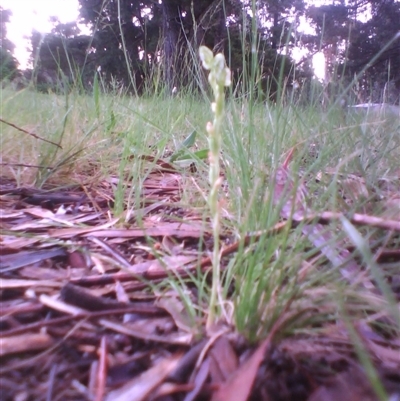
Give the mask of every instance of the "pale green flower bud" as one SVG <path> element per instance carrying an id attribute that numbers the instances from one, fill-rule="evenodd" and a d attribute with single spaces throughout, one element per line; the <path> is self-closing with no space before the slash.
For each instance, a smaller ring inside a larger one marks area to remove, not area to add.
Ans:
<path id="1" fill-rule="evenodd" d="M 213 64 L 214 57 L 212 51 L 208 48 L 204 46 L 202 46 L 199 48 L 199 52 L 200 58 L 205 69 L 209 70 L 212 68 Z"/>

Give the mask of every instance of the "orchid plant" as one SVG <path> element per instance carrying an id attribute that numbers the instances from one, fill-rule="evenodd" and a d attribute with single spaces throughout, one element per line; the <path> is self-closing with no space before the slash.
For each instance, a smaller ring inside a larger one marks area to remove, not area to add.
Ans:
<path id="1" fill-rule="evenodd" d="M 220 176 L 220 161 L 219 161 L 221 146 L 222 131 L 225 105 L 225 97 L 224 88 L 231 85 L 231 74 L 230 70 L 226 65 L 224 54 L 219 53 L 214 56 L 211 50 L 202 45 L 199 50 L 200 58 L 205 69 L 210 71 L 208 78 L 210 84 L 213 91 L 214 101 L 211 106 L 214 117 L 213 122 L 208 122 L 206 128 L 208 133 L 209 151 L 209 172 L 210 192 L 208 197 L 208 201 L 211 217 L 214 242 L 212 262 L 213 271 L 212 278 L 212 286 L 208 319 L 207 326 L 210 327 L 214 322 L 219 313 L 219 309 L 217 302 L 220 292 L 220 252 L 219 245 L 220 223 L 220 209 L 218 201 L 218 194 L 222 179 Z"/>

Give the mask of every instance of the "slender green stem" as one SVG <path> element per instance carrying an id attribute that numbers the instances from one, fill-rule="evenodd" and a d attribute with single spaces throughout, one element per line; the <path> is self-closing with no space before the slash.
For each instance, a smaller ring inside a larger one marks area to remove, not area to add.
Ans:
<path id="1" fill-rule="evenodd" d="M 220 156 L 222 131 L 225 103 L 224 87 L 230 85 L 231 81 L 231 75 L 230 71 L 226 66 L 225 58 L 222 54 L 218 54 L 214 57 L 211 51 L 207 47 L 202 46 L 199 51 L 203 66 L 210 71 L 208 79 L 213 91 L 215 100 L 212 104 L 212 110 L 214 114 L 213 122 L 207 123 L 207 131 L 209 135 L 209 161 L 210 165 L 209 170 L 210 192 L 208 200 L 211 216 L 214 241 L 213 254 L 212 260 L 213 268 L 212 286 L 207 325 L 209 327 L 213 324 L 219 314 L 219 309 L 217 301 L 220 287 L 220 253 L 219 246 L 220 224 L 220 209 L 218 201 L 219 188 L 221 184 L 219 156 Z"/>

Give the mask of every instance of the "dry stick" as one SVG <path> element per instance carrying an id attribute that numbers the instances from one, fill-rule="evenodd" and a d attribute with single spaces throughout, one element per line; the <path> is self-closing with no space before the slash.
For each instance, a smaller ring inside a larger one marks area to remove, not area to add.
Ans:
<path id="1" fill-rule="evenodd" d="M 282 166 L 277 169 L 275 176 L 273 199 L 274 204 L 281 207 L 280 216 L 287 220 L 291 220 L 293 216 L 293 212 L 299 213 L 303 216 L 307 214 L 308 210 L 305 201 L 307 194 L 307 190 L 305 186 L 301 184 L 294 192 L 294 181 L 289 172 L 288 165 L 294 151 L 293 147 Z M 324 228 L 322 224 L 304 224 L 301 228 L 303 233 L 325 256 L 333 265 L 334 267 L 339 269 L 343 277 L 351 283 L 355 283 L 357 277 L 361 271 L 361 267 L 355 261 L 350 252 L 344 248 L 340 250 L 335 246 L 329 245 L 333 238 Z M 364 287 L 370 290 L 376 287 L 368 280 L 363 280 Z M 285 203 L 282 206 L 282 199 Z"/>
<path id="2" fill-rule="evenodd" d="M 224 257 L 237 251 L 240 246 L 245 246 L 264 235 L 273 235 L 283 230 L 289 225 L 293 227 L 310 220 L 320 219 L 324 221 L 337 217 L 336 214 L 328 215 L 327 212 L 315 216 L 308 214 L 303 218 L 305 208 L 302 208 L 301 219 L 291 215 L 292 204 L 288 202 L 289 207 L 281 212 L 281 216 L 288 220 L 276 224 L 272 228 L 255 232 L 248 233 L 244 238 L 226 246 L 221 249 L 221 257 Z M 338 254 L 335 249 L 326 244 L 332 240 L 322 224 L 314 225 L 304 225 L 302 229 L 304 234 L 308 237 L 335 266 L 341 266 L 346 260 L 349 268 L 347 259 L 352 256 L 348 250 L 344 249 Z M 151 272 L 145 272 L 139 275 L 127 272 L 107 274 L 100 276 L 93 276 L 70 280 L 75 284 L 82 285 L 97 285 L 111 283 L 117 281 L 123 281 L 152 280 L 153 283 L 161 281 L 167 277 L 168 273 L 164 271 L 155 271 Z M 174 272 L 182 277 L 186 277 L 199 266 L 204 272 L 207 267 L 211 265 L 211 258 L 207 256 L 200 260 L 200 263 L 194 267 L 185 267 L 176 269 Z M 371 220 L 364 218 L 362 219 L 356 219 L 360 224 L 373 225 Z M 273 203 L 279 203 L 281 194 L 275 188 L 276 198 Z M 352 265 L 357 268 L 354 272 L 360 273 L 360 268 L 353 260 Z M 137 289 L 143 288 L 148 284 L 144 283 L 138 283 Z M 353 222 L 352 218 L 349 219 Z"/>
<path id="3" fill-rule="evenodd" d="M 280 214 L 287 220 L 276 224 L 270 229 L 247 233 L 245 237 L 222 248 L 220 254 L 221 258 L 227 256 L 237 251 L 240 246 L 247 246 L 251 242 L 265 235 L 272 235 L 276 234 L 289 226 L 294 227 L 301 223 L 321 218 L 324 221 L 328 220 L 326 213 L 331 213 L 326 212 L 319 215 L 309 215 L 298 218 L 294 216 L 290 219 L 284 215 Z M 71 280 L 72 283 L 85 286 L 96 285 L 103 285 L 117 281 L 127 282 L 128 281 L 151 280 L 153 283 L 162 281 L 168 276 L 168 272 L 162 271 L 153 271 L 151 272 L 145 272 L 139 275 L 127 272 L 121 272 L 96 276 L 91 276 Z M 325 255 L 335 266 L 341 265 L 352 255 L 346 248 L 341 251 L 339 256 L 336 256 L 337 252 L 326 244 L 333 238 L 323 231 L 325 227 L 319 223 L 317 228 L 313 225 L 307 225 L 303 226 L 303 233 L 310 237 L 315 246 L 318 246 Z M 205 271 L 211 264 L 211 257 L 207 256 L 200 260 L 200 263 L 194 267 L 188 266 L 176 269 L 175 273 L 180 275 L 182 278 L 186 277 L 198 267 Z M 146 287 L 147 283 L 138 283 L 136 290 Z M 384 252 L 389 252 L 389 256 L 398 255 L 388 250 Z M 354 262 L 352 263 L 357 266 L 357 273 L 361 268 Z M 364 220 L 364 224 L 368 224 L 368 222 Z M 327 253 L 332 254 L 329 258 Z M 362 224 L 361 221 L 357 224 Z"/>
<path id="4" fill-rule="evenodd" d="M 1 122 L 14 128 L 21 132 L 25 133 L 34 137 L 35 138 L 51 144 L 60 148 L 61 149 L 63 148 L 58 144 L 49 140 L 43 138 L 39 136 L 24 129 L 19 127 L 12 123 L 8 122 L 1 118 L 0 117 L 0 122 Z"/>
<path id="5" fill-rule="evenodd" d="M 53 167 L 41 166 L 28 164 L 20 163 L 3 163 L 3 161 L 0 165 L 4 166 L 19 167 L 24 167 L 33 168 L 44 169 L 53 170 Z"/>
<path id="6" fill-rule="evenodd" d="M 105 391 L 108 366 L 107 361 L 107 346 L 106 337 L 107 336 L 103 335 L 98 352 L 99 354 L 99 359 L 97 375 L 96 386 L 96 390 L 95 401 L 100 401 L 104 400 Z"/>
<path id="7" fill-rule="evenodd" d="M 391 230 L 400 232 L 400 221 L 382 218 L 374 216 L 367 215 L 355 213 L 348 216 L 341 213 L 326 211 L 319 214 L 311 215 L 307 215 L 306 219 L 323 221 L 340 220 L 341 217 L 345 216 L 352 224 L 357 225 L 365 225 L 378 228 Z"/>
<path id="8" fill-rule="evenodd" d="M 137 274 L 127 272 L 107 273 L 100 276 L 89 276 L 77 278 L 73 278 L 69 281 L 74 284 L 83 286 L 98 285 L 104 285 L 118 281 L 125 282 L 129 281 L 150 280 L 154 283 L 159 282 L 168 277 L 170 273 L 164 270 L 160 271 L 149 271 Z M 281 231 L 290 224 L 291 225 L 296 224 L 293 221 L 289 222 L 285 221 L 283 222 L 279 222 L 269 229 L 248 233 L 244 238 L 222 248 L 220 254 L 221 258 L 237 251 L 241 245 L 245 246 L 264 235 L 273 235 Z M 211 264 L 211 256 L 206 256 L 201 259 L 199 263 L 194 266 L 187 266 L 175 269 L 173 272 L 183 278 L 187 277 L 199 267 L 201 268 L 204 273 Z M 138 282 L 135 291 L 145 287 L 149 284 Z"/>
<path id="9" fill-rule="evenodd" d="M 241 245 L 246 246 L 250 244 L 252 240 L 253 241 L 265 235 L 273 235 L 278 233 L 282 231 L 286 227 L 290 224 L 287 221 L 283 222 L 279 222 L 269 229 L 252 232 L 246 234 L 244 238 L 222 248 L 220 254 L 221 258 L 226 256 L 237 251 Z M 200 267 L 203 268 L 211 264 L 211 257 L 208 256 L 203 258 L 200 262 Z"/>

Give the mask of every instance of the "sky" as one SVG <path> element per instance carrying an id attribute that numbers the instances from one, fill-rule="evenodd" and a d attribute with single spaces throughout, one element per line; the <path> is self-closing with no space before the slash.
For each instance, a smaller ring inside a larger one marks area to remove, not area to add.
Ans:
<path id="1" fill-rule="evenodd" d="M 57 16 L 62 23 L 74 21 L 78 20 L 78 0 L 1 0 L 1 6 L 5 9 L 11 10 L 13 15 L 11 16 L 9 25 L 7 24 L 7 38 L 16 45 L 14 55 L 19 62 L 22 69 L 26 68 L 30 54 L 26 49 L 30 47 L 30 42 L 29 38 L 33 29 L 43 33 L 47 33 L 51 31 L 53 26 L 49 19 L 52 16 Z"/>
<path id="2" fill-rule="evenodd" d="M 10 23 L 7 26 L 7 37 L 16 46 L 14 54 L 20 64 L 21 70 L 29 67 L 28 62 L 30 55 L 29 47 L 30 43 L 29 38 L 33 30 L 45 33 L 52 31 L 53 25 L 50 21 L 50 17 L 55 16 L 63 23 L 71 22 L 77 20 L 79 15 L 79 4 L 78 0 L 1 0 L 1 6 L 5 9 L 11 10 L 13 14 L 10 19 Z M 313 59 L 315 73 L 318 78 L 323 78 L 324 74 L 324 58 L 322 54 L 317 54 Z M 313 0 L 319 3 L 326 0 Z"/>

